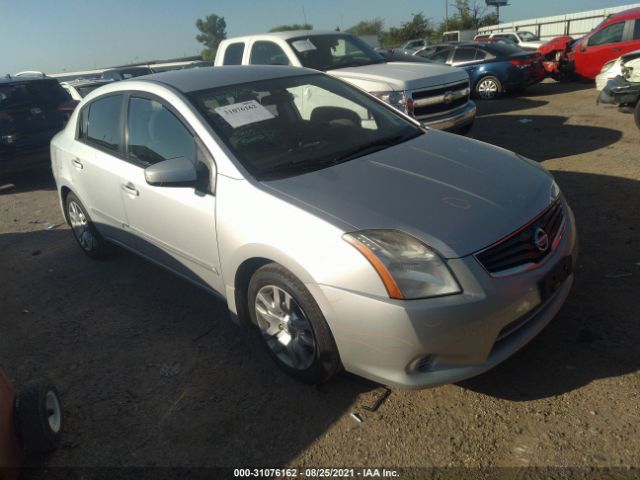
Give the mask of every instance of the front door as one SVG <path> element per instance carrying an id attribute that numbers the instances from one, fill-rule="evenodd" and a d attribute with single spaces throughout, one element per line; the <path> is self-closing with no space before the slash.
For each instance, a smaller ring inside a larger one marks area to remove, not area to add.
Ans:
<path id="1" fill-rule="evenodd" d="M 126 154 L 135 167 L 126 178 L 122 178 L 121 193 L 130 229 L 138 238 L 138 249 L 141 253 L 167 267 L 180 275 L 208 288 L 223 292 L 223 285 L 218 257 L 215 217 L 216 200 L 211 190 L 215 165 L 209 161 L 202 145 L 173 109 L 155 97 L 131 96 L 128 105 Z M 200 176 L 198 185 L 180 186 L 154 186 L 147 184 L 144 175 L 144 168 L 155 163 L 177 157 L 186 157 L 195 164 Z"/>

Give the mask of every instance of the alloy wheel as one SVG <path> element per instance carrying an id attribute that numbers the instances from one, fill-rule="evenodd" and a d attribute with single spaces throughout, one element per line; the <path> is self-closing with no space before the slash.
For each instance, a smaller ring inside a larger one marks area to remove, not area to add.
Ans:
<path id="1" fill-rule="evenodd" d="M 96 238 L 92 231 L 90 224 L 83 209 L 79 204 L 72 200 L 68 205 L 68 212 L 69 218 L 73 232 L 81 247 L 86 251 L 91 251 L 96 248 L 97 244 Z"/>
<path id="2" fill-rule="evenodd" d="M 316 342 L 311 324 L 306 315 L 296 300 L 286 291 L 276 285 L 266 285 L 259 290 L 255 299 L 255 309 L 258 326 L 267 345 L 280 361 L 287 366 L 296 370 L 305 370 L 311 366 L 315 358 Z"/>
<path id="3" fill-rule="evenodd" d="M 498 84 L 494 80 L 490 79 L 481 80 L 478 86 L 478 95 L 483 99 L 492 99 L 496 97 L 499 91 Z"/>

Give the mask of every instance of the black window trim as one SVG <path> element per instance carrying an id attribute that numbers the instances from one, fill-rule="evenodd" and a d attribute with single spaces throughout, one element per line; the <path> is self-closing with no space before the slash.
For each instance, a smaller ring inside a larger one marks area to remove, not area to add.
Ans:
<path id="1" fill-rule="evenodd" d="M 89 109 L 87 117 L 87 134 L 89 124 L 90 110 L 93 103 L 99 100 L 114 96 L 122 96 L 120 107 L 120 142 L 117 150 L 112 150 L 102 145 L 94 143 L 88 138 L 80 138 L 79 131 L 80 121 L 76 122 L 75 140 L 90 147 L 115 157 L 121 160 L 126 160 L 123 149 L 123 132 L 122 117 L 124 101 L 126 97 L 125 92 L 119 91 L 115 92 L 110 92 L 99 96 L 93 99 L 82 107 L 82 108 L 78 113 L 79 120 L 82 120 L 82 115 L 85 110 Z"/>

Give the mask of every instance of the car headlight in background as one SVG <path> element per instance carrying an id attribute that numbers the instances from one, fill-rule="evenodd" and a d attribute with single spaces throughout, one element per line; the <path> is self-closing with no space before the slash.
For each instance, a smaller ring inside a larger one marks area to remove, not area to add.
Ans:
<path id="1" fill-rule="evenodd" d="M 383 282 L 391 298 L 402 299 L 413 299 L 440 296 L 461 293 L 461 289 L 448 267 L 435 251 L 412 236 L 403 232 L 395 230 L 366 230 L 343 235 L 343 238 L 361 252 L 374 268 Z"/>
<path id="2" fill-rule="evenodd" d="M 371 92 L 374 96 L 386 103 L 400 111 L 406 114 L 411 114 L 411 106 L 412 100 L 406 95 L 404 91 L 389 91 L 387 92 Z"/>

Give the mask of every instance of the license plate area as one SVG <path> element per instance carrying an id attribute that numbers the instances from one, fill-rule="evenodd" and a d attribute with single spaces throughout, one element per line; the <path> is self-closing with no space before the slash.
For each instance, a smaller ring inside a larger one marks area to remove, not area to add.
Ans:
<path id="1" fill-rule="evenodd" d="M 546 301 L 549 298 L 559 289 L 572 272 L 572 258 L 569 256 L 562 259 L 560 263 L 541 280 L 539 284 L 541 298 L 542 302 Z"/>

